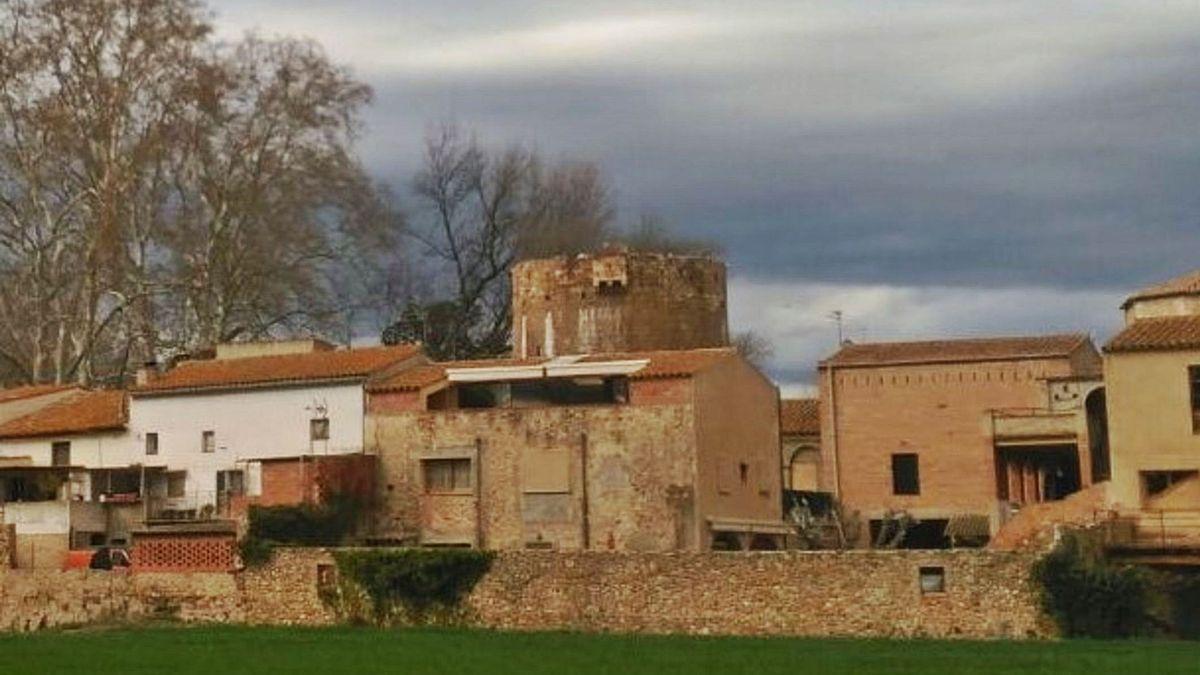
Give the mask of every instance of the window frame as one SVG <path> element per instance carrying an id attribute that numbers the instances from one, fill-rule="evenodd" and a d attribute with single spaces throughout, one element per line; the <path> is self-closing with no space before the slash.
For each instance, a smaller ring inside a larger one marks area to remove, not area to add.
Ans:
<path id="1" fill-rule="evenodd" d="M 914 452 L 905 452 L 901 453 L 893 453 L 891 457 L 892 491 L 893 496 L 917 496 L 921 495 L 920 466 L 919 454 Z M 905 463 L 911 461 L 911 489 L 905 484 L 909 481 L 901 481 L 902 475 L 898 470 L 905 468 Z"/>
<path id="2" fill-rule="evenodd" d="M 310 418 L 310 441 L 328 441 L 330 438 L 330 421 L 328 417 Z M 318 429 L 323 429 L 323 434 L 318 434 Z"/>
<path id="3" fill-rule="evenodd" d="M 215 430 L 202 430 L 201 435 L 201 454 L 214 454 L 216 450 Z"/>
<path id="4" fill-rule="evenodd" d="M 159 436 L 158 432 L 146 432 L 144 436 L 144 447 L 145 455 L 150 456 L 157 456 L 159 453 Z"/>
<path id="5" fill-rule="evenodd" d="M 51 466 L 56 467 L 67 467 L 71 466 L 71 441 L 68 440 L 64 441 L 53 441 L 51 444 Z M 60 461 L 59 454 L 65 451 L 65 461 Z"/>
<path id="6" fill-rule="evenodd" d="M 474 493 L 474 460 L 470 457 L 430 457 L 421 459 L 421 482 L 422 492 L 427 495 L 468 495 Z M 443 465 L 447 467 L 449 479 L 449 485 L 439 484 L 443 481 L 430 481 L 430 470 Z M 459 478 L 465 478 L 464 484 L 460 484 Z"/>

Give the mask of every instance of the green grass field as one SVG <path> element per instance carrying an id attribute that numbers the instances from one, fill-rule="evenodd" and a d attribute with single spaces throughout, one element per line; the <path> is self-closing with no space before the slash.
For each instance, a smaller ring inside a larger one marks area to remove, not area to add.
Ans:
<path id="1" fill-rule="evenodd" d="M 144 629 L 95 629 L 0 636 L 0 674 L 36 673 L 210 675 L 253 673 L 351 673 L 358 675 L 381 673 L 503 673 L 538 674 L 711 672 L 732 675 L 737 673 L 840 674 L 961 674 L 1038 673 L 1100 675 L 1200 673 L 1200 642 L 976 642 L 706 638 L 615 636 L 554 633 L 524 634 L 442 630 L 303 629 L 218 627 Z"/>

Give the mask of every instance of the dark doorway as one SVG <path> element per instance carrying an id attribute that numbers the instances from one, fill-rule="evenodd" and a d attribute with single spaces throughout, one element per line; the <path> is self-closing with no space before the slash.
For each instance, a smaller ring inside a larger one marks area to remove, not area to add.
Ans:
<path id="1" fill-rule="evenodd" d="M 1091 392 L 1085 400 L 1085 407 L 1087 420 L 1092 478 L 1092 483 L 1110 480 L 1111 475 L 1105 389 L 1101 387 Z"/>

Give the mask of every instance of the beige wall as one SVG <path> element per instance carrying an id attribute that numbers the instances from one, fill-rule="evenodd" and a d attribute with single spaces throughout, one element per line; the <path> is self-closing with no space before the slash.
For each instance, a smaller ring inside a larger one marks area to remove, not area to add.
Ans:
<path id="1" fill-rule="evenodd" d="M 1200 470 L 1200 435 L 1193 434 L 1188 377 L 1188 365 L 1200 365 L 1200 349 L 1191 351 L 1115 353 L 1106 355 L 1105 371 L 1112 467 L 1111 501 L 1118 507 L 1135 508 L 1141 504 L 1140 470 Z"/>
<path id="2" fill-rule="evenodd" d="M 778 468 L 780 442 L 779 431 L 779 398 L 777 389 L 759 372 L 742 358 L 728 358 L 720 361 L 696 376 L 696 430 L 699 446 L 697 503 L 702 524 L 705 518 L 727 518 L 779 522 L 782 517 L 781 494 L 782 478 Z M 746 472 L 743 480 L 743 464 Z"/>
<path id="3" fill-rule="evenodd" d="M 1125 319 L 1127 325 L 1139 319 L 1172 316 L 1195 315 L 1200 313 L 1200 296 L 1193 295 L 1189 296 L 1161 298 L 1136 301 L 1125 310 Z"/>
<path id="4" fill-rule="evenodd" d="M 962 513 L 993 515 L 998 511 L 995 457 L 989 410 L 1007 408 L 1044 408 L 1049 404 L 1044 378 L 1070 376 L 1072 368 L 1069 358 L 997 362 L 821 369 L 822 480 L 851 509 L 873 518 L 888 509 L 905 510 L 917 517 L 937 518 Z M 920 495 L 893 495 L 891 459 L 893 453 L 916 453 L 919 457 Z M 1091 476 L 1080 475 L 1085 485 Z"/>

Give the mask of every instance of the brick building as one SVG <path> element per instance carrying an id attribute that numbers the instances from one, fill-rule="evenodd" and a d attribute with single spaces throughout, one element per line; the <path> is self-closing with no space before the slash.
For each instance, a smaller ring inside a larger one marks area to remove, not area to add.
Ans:
<path id="1" fill-rule="evenodd" d="M 902 512 L 920 521 L 904 543 L 912 547 L 946 545 L 948 532 L 965 531 L 985 536 L 1025 504 L 1057 499 L 1108 476 L 1107 448 L 1104 437 L 1101 358 L 1086 335 L 1076 335 L 861 344 L 848 344 L 820 364 L 822 462 L 819 485 L 870 524 L 861 537 L 869 537 L 889 515 Z"/>
<path id="2" fill-rule="evenodd" d="M 512 269 L 513 356 L 528 357 L 649 350 L 669 350 L 727 346 L 728 339 L 725 265 L 712 257 L 613 250 L 592 255 L 564 256 L 519 262 Z"/>
<path id="3" fill-rule="evenodd" d="M 782 536 L 777 389 L 759 372 L 730 348 L 429 364 L 369 385 L 367 441 L 379 456 L 383 481 L 378 536 L 430 545 L 466 545 L 498 549 L 524 548 L 662 550 L 776 546 Z"/>

